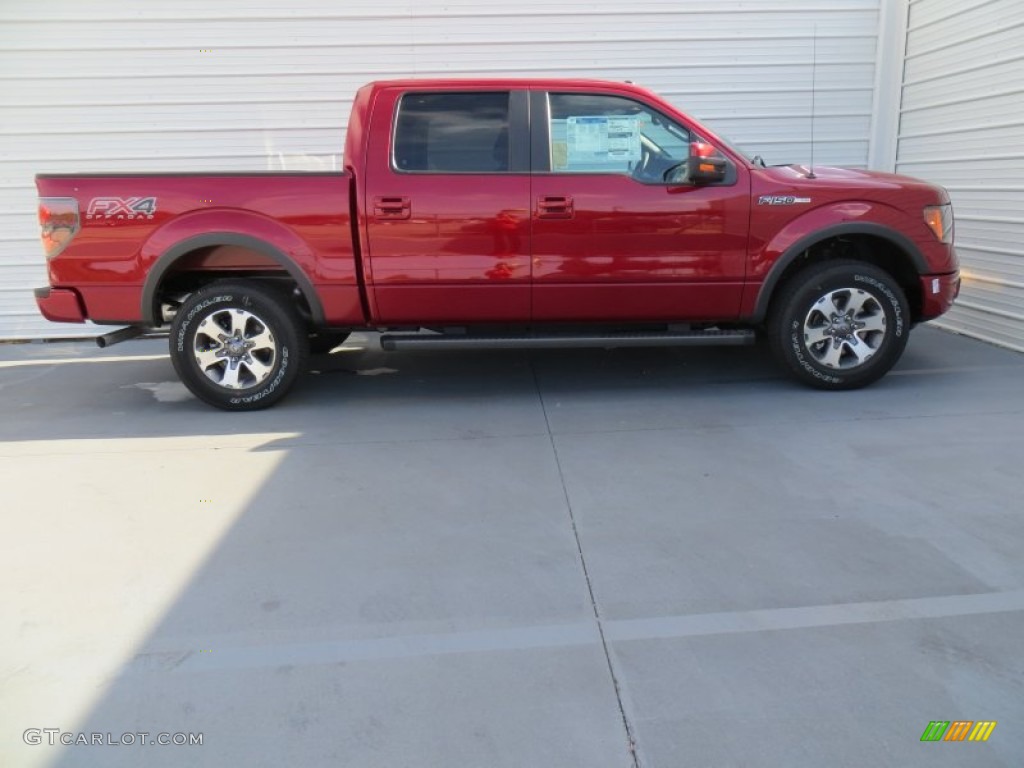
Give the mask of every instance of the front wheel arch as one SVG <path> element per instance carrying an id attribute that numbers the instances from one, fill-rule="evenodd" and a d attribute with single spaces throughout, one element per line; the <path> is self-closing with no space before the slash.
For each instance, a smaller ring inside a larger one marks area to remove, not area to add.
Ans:
<path id="1" fill-rule="evenodd" d="M 825 227 L 804 237 L 785 250 L 776 260 L 762 282 L 758 292 L 751 321 L 762 324 L 770 315 L 774 302 L 792 277 L 812 265 L 831 259 L 845 258 L 869 263 L 887 272 L 895 278 L 910 303 L 910 308 L 915 318 L 920 314 L 919 275 L 929 272 L 927 261 L 916 245 L 903 234 L 885 226 L 868 222 L 848 222 Z M 842 245 L 847 249 L 832 257 L 829 252 L 836 245 Z"/>

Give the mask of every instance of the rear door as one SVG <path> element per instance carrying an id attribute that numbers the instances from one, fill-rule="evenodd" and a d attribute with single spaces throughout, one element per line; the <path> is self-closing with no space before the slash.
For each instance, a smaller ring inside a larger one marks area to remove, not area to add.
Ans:
<path id="1" fill-rule="evenodd" d="M 687 159 L 690 142 L 701 139 L 688 126 L 629 95 L 584 89 L 564 92 L 532 92 L 534 150 L 533 317 L 535 321 L 660 321 L 723 320 L 738 317 L 744 279 L 749 211 L 749 180 L 745 169 L 730 161 L 726 181 L 709 185 L 664 181 L 663 172 Z"/>
<path id="2" fill-rule="evenodd" d="M 371 130 L 366 167 L 365 217 L 371 274 L 367 277 L 378 320 L 385 323 L 436 324 L 523 322 L 530 318 L 530 200 L 528 92 L 496 89 L 420 90 L 396 87 L 382 90 L 372 108 L 372 126 L 392 125 L 393 131 Z"/>

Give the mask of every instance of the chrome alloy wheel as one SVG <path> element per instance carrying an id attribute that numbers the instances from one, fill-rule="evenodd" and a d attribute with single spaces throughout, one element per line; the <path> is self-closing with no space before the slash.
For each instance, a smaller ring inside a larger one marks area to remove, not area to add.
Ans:
<path id="1" fill-rule="evenodd" d="M 878 300 L 871 294 L 857 288 L 843 288 L 830 291 L 815 302 L 806 315 L 803 326 L 804 343 L 810 353 L 819 364 L 834 369 L 851 369 L 866 363 L 880 348 L 887 334 L 885 311 Z"/>
<path id="2" fill-rule="evenodd" d="M 244 309 L 233 308 L 212 312 L 196 328 L 193 353 L 196 364 L 206 377 L 220 386 L 234 390 L 246 389 L 258 385 L 270 376 L 278 356 L 278 344 L 266 324 L 256 315 Z"/>

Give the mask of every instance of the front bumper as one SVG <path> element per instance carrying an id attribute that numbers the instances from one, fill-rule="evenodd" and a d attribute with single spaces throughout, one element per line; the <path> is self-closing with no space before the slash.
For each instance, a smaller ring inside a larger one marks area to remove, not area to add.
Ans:
<path id="1" fill-rule="evenodd" d="M 919 321 L 925 321 L 933 319 L 948 311 L 953 304 L 959 293 L 961 281 L 959 271 L 951 273 L 935 275 L 925 275 L 920 277 L 922 303 Z"/>
<path id="2" fill-rule="evenodd" d="M 79 296 L 74 290 L 68 289 L 47 287 L 35 289 L 34 293 L 37 305 L 42 315 L 48 320 L 55 322 L 83 323 L 87 319 Z"/>

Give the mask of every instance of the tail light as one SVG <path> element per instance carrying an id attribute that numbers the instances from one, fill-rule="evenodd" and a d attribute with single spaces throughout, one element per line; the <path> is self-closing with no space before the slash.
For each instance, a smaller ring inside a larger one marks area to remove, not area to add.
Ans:
<path id="1" fill-rule="evenodd" d="M 43 246 L 47 259 L 51 259 L 58 255 L 70 242 L 80 229 L 80 219 L 77 201 L 73 198 L 39 198 L 38 215 Z"/>
<path id="2" fill-rule="evenodd" d="M 947 203 L 942 205 L 924 207 L 923 212 L 925 223 L 939 241 L 948 244 L 953 242 L 953 213 L 951 204 Z"/>

